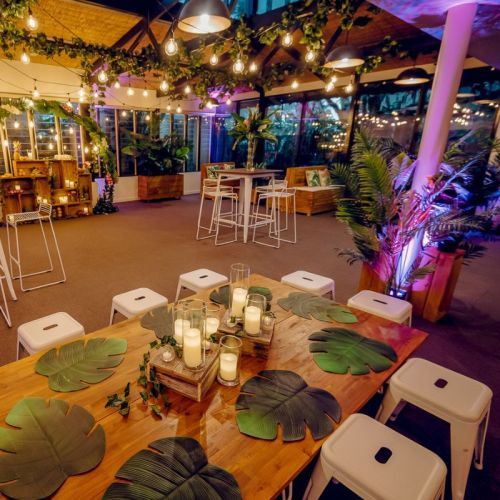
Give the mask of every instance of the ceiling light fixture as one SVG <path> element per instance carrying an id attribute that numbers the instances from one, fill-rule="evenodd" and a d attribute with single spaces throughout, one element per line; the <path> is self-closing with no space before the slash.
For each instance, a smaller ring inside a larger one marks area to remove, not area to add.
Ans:
<path id="1" fill-rule="evenodd" d="M 293 43 L 293 35 L 289 32 L 288 32 L 283 35 L 281 42 L 284 47 L 290 47 Z"/>
<path id="2" fill-rule="evenodd" d="M 29 14 L 26 20 L 26 25 L 28 30 L 33 31 L 35 31 L 38 27 L 39 24 L 38 21 L 33 15 L 31 11 L 32 10 L 29 10 Z"/>
<path id="3" fill-rule="evenodd" d="M 305 61 L 309 63 L 313 62 L 315 60 L 316 56 L 316 55 L 315 51 L 312 50 L 308 50 L 305 55 Z"/>
<path id="4" fill-rule="evenodd" d="M 129 85 L 127 89 L 127 95 L 129 96 L 133 96 L 135 93 L 134 89 L 130 86 L 130 82 Z"/>
<path id="5" fill-rule="evenodd" d="M 18 118 L 16 118 L 13 125 L 15 129 L 18 129 L 20 126 L 19 121 L 16 119 Z"/>
<path id="6" fill-rule="evenodd" d="M 328 68 L 339 69 L 356 67 L 364 63 L 365 59 L 360 49 L 351 45 L 342 45 L 332 50 L 327 56 L 324 66 Z"/>
<path id="7" fill-rule="evenodd" d="M 85 91 L 82 83 L 78 92 L 79 97 L 83 98 L 84 96 L 85 98 Z"/>
<path id="8" fill-rule="evenodd" d="M 184 91 L 185 94 L 188 95 L 192 92 L 192 90 L 189 84 L 185 86 Z"/>
<path id="9" fill-rule="evenodd" d="M 397 85 L 407 85 L 407 86 L 423 84 L 429 81 L 430 77 L 426 71 L 422 68 L 412 67 L 401 72 L 398 76 L 394 82 Z"/>
<path id="10" fill-rule="evenodd" d="M 207 109 L 213 109 L 220 105 L 219 104 L 217 100 L 215 98 L 209 97 L 206 101 L 206 105 Z"/>
<path id="11" fill-rule="evenodd" d="M 218 64 L 219 60 L 219 56 L 215 53 L 213 53 L 210 58 L 209 61 L 212 66 L 214 66 Z"/>
<path id="12" fill-rule="evenodd" d="M 245 67 L 243 61 L 239 58 L 234 62 L 233 67 L 233 69 L 234 73 L 239 74 L 243 73 Z"/>
<path id="13" fill-rule="evenodd" d="M 232 101 L 230 97 L 228 97 L 225 102 L 225 104 L 229 106 L 230 105 L 232 104 Z"/>
<path id="14" fill-rule="evenodd" d="M 145 88 L 142 93 L 143 97 L 145 97 L 145 98 L 149 96 L 149 93 L 147 89 Z"/>
<path id="15" fill-rule="evenodd" d="M 172 110 L 171 109 L 171 104 L 169 104 L 171 103 L 167 104 L 166 109 L 168 111 Z"/>
<path id="16" fill-rule="evenodd" d="M 172 56 L 176 54 L 178 51 L 178 45 L 174 37 L 172 36 L 166 41 L 165 46 L 165 52 L 168 56 Z"/>
<path id="17" fill-rule="evenodd" d="M 221 0 L 189 0 L 182 9 L 179 16 L 178 26 L 181 30 L 189 33 L 200 34 L 218 33 L 225 30 L 230 27 L 231 23 L 229 9 Z"/>

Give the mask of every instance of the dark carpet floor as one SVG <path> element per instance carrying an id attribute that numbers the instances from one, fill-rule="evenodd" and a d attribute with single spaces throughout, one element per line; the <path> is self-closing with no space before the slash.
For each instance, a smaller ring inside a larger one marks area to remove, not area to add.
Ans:
<path id="1" fill-rule="evenodd" d="M 328 214 L 310 217 L 298 216 L 299 243 L 285 246 L 278 250 L 252 244 L 237 243 L 216 248 L 212 240 L 194 241 L 199 197 L 186 195 L 183 200 L 144 204 L 137 202 L 122 204 L 118 214 L 55 222 L 55 227 L 63 256 L 67 275 L 67 283 L 26 293 L 18 292 L 18 302 L 8 301 L 14 326 L 10 329 L 0 321 L 0 365 L 15 359 L 16 328 L 20 324 L 57 311 L 66 311 L 83 324 L 88 333 L 107 325 L 112 297 L 118 293 L 142 286 L 151 288 L 174 300 L 178 274 L 204 266 L 227 275 L 230 263 L 241 262 L 248 263 L 253 271 L 279 280 L 282 275 L 301 269 L 333 277 L 336 283 L 337 299 L 343 303 L 356 292 L 359 275 L 359 265 L 349 266 L 338 256 L 335 249 L 350 246 L 350 239 L 343 226 Z M 491 244 L 484 258 L 472 262 L 462 269 L 450 315 L 435 325 L 415 318 L 414 326 L 430 333 L 429 338 L 416 354 L 488 384 L 496 395 L 500 390 L 500 244 Z M 471 470 L 467 493 L 467 499 L 500 499 L 500 405 L 498 398 L 494 397 L 486 448 L 484 471 Z M 446 424 L 414 408 L 405 408 L 393 427 L 438 453 L 449 463 L 448 429 Z M 21 227 L 21 244 L 24 262 L 31 269 L 45 265 L 42 243 L 36 226 Z M 341 486 L 334 486 L 326 492 L 325 497 L 335 494 L 343 498 L 351 497 Z M 375 411 L 377 400 L 365 408 L 368 413 Z M 1 238 L 6 250 L 5 228 L 1 228 Z M 43 275 L 32 282 L 50 277 Z M 300 494 L 300 480 L 296 494 Z"/>

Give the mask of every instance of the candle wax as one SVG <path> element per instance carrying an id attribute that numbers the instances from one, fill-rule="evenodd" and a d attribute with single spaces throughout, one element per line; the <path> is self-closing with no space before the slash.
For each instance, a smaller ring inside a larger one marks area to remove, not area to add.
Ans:
<path id="1" fill-rule="evenodd" d="M 245 310 L 245 314 L 244 323 L 245 332 L 251 335 L 257 335 L 260 333 L 261 319 L 261 314 L 262 312 L 260 308 L 256 306 L 247 306 Z"/>
<path id="2" fill-rule="evenodd" d="M 180 318 L 175 320 L 174 325 L 174 338 L 176 341 L 178 345 L 182 345 L 183 339 L 183 329 L 189 329 L 190 324 L 188 320 L 184 320 Z"/>
<path id="3" fill-rule="evenodd" d="M 219 374 L 222 379 L 228 381 L 234 381 L 237 377 L 237 368 L 238 356 L 233 353 L 226 352 L 220 354 L 220 367 Z"/>
<path id="4" fill-rule="evenodd" d="M 231 316 L 239 318 L 243 317 L 243 309 L 246 304 L 247 290 L 242 288 L 235 288 L 233 291 L 232 299 L 231 312 Z"/>
<path id="5" fill-rule="evenodd" d="M 205 328 L 205 334 L 206 338 L 210 338 L 209 337 L 217 332 L 220 322 L 218 318 L 213 317 L 209 317 L 206 319 Z"/>
<path id="6" fill-rule="evenodd" d="M 185 365 L 189 368 L 196 368 L 201 365 L 202 360 L 201 357 L 201 333 L 199 329 L 195 328 L 189 328 L 183 335 L 183 356 Z"/>

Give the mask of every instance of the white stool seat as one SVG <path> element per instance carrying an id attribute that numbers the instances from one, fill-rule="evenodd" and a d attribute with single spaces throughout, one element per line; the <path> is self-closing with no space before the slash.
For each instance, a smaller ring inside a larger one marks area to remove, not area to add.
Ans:
<path id="1" fill-rule="evenodd" d="M 450 423 L 451 472 L 452 496 L 454 500 L 464 498 L 468 476 L 473 456 L 475 456 L 475 467 L 482 470 L 483 464 L 484 448 L 492 395 L 491 389 L 485 385 L 468 377 L 423 359 L 412 358 L 392 376 L 377 417 L 380 422 L 385 423 L 393 414 L 397 415 L 404 403 L 408 402 Z"/>
<path id="2" fill-rule="evenodd" d="M 63 312 L 58 312 L 39 319 L 23 324 L 18 327 L 18 348 L 20 343 L 30 355 L 56 345 L 78 337 L 85 336 L 84 327 L 67 313 Z"/>
<path id="3" fill-rule="evenodd" d="M 228 283 L 228 277 L 208 269 L 203 268 L 179 275 L 179 278 L 176 296 L 176 302 L 178 299 L 182 288 L 188 289 L 196 293 L 202 291 L 212 289 Z"/>
<path id="4" fill-rule="evenodd" d="M 169 303 L 167 298 L 152 290 L 147 288 L 139 288 L 115 296 L 113 297 L 110 321 L 111 325 L 116 311 L 128 318 L 147 312 L 157 307 L 165 306 Z"/>
<path id="5" fill-rule="evenodd" d="M 312 477 L 312 487 L 307 498 L 318 498 L 322 490 L 319 486 L 326 486 L 324 479 L 328 480 L 333 477 L 364 499 L 395 500 L 432 500 L 443 496 L 446 476 L 446 466 L 440 458 L 427 449 L 365 415 L 353 414 L 326 440 L 321 449 L 321 454 Z"/>
<path id="6" fill-rule="evenodd" d="M 403 300 L 369 290 L 362 290 L 348 300 L 347 307 L 352 307 L 363 311 L 395 322 L 401 324 L 407 322 L 411 325 L 412 304 Z"/>
<path id="7" fill-rule="evenodd" d="M 281 282 L 304 291 L 320 295 L 331 293 L 332 299 L 335 299 L 335 284 L 333 279 L 301 270 L 289 274 L 281 277 Z"/>

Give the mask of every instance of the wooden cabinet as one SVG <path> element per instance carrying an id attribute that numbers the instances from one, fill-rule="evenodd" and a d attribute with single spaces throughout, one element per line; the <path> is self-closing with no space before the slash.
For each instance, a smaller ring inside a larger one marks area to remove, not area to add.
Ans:
<path id="1" fill-rule="evenodd" d="M 183 181 L 184 177 L 181 173 L 176 175 L 146 176 L 138 176 L 138 196 L 140 200 L 150 200 L 171 198 L 180 199 L 183 193 Z"/>

